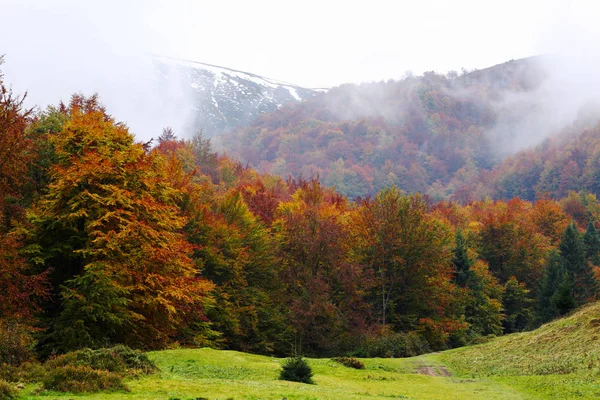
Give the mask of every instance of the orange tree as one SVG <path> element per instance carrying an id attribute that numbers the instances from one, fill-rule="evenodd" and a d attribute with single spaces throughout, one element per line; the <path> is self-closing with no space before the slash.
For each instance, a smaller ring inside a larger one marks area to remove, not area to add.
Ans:
<path id="1" fill-rule="evenodd" d="M 28 179 L 28 165 L 34 160 L 35 146 L 27 134 L 32 118 L 32 112 L 23 106 L 24 96 L 17 96 L 4 85 L 2 74 L 0 72 L 0 333 L 8 326 L 25 321 L 30 322 L 33 314 L 37 309 L 38 301 L 46 296 L 45 274 L 34 274 L 27 261 L 21 254 L 21 238 L 17 229 L 25 220 L 24 196 Z M 3 355 L 3 349 L 0 349 L 0 363 L 6 360 Z M 3 59 L 0 55 L 0 65 Z"/>
<path id="2" fill-rule="evenodd" d="M 351 239 L 347 218 L 349 209 L 346 199 L 331 190 L 322 188 L 316 179 L 297 182 L 298 188 L 290 200 L 279 205 L 273 227 L 282 263 L 281 280 L 285 290 L 283 298 L 288 306 L 294 335 L 292 341 L 296 351 L 317 354 L 337 353 L 354 347 L 369 325 L 370 309 L 365 297 L 372 282 L 369 271 L 350 257 Z"/>
<path id="3" fill-rule="evenodd" d="M 189 255 L 193 247 L 185 240 L 182 229 L 186 222 L 176 204 L 182 193 L 170 184 L 166 160 L 156 152 L 147 153 L 141 144 L 136 144 L 125 126 L 114 121 L 99 104 L 95 96 L 88 99 L 75 95 L 70 104 L 61 108 L 67 118 L 60 132 L 52 136 L 57 162 L 50 170 L 50 183 L 46 192 L 31 212 L 33 243 L 38 246 L 44 269 L 50 272 L 54 301 L 47 303 L 44 309 L 44 331 L 40 344 L 45 353 L 120 342 L 137 347 L 158 348 L 167 344 L 172 336 L 192 319 L 202 315 L 205 296 L 212 288 L 212 284 L 198 276 Z"/>

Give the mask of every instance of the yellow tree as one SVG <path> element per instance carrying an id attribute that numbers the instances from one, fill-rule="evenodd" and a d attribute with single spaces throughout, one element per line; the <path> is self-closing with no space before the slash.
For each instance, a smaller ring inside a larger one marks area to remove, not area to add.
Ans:
<path id="1" fill-rule="evenodd" d="M 355 215 L 352 225 L 356 236 L 357 251 L 363 263 L 371 268 L 377 278 L 377 288 L 373 299 L 382 325 L 390 323 L 393 328 L 399 331 L 419 330 L 423 332 L 433 346 L 441 346 L 454 330 L 463 328 L 459 322 L 453 320 L 452 277 L 452 235 L 450 227 L 445 223 L 429 215 L 427 203 L 420 195 L 404 196 L 396 187 L 382 190 L 375 199 L 364 203 Z"/>

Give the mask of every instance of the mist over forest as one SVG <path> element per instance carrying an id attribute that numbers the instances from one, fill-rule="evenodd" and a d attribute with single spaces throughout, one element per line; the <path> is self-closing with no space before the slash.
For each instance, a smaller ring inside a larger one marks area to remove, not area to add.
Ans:
<path id="1" fill-rule="evenodd" d="M 359 398 L 380 387 L 365 381 L 403 381 L 416 374 L 461 386 L 466 381 L 532 393 L 530 376 L 563 393 L 597 393 L 596 318 L 592 317 L 600 292 L 600 89 L 597 22 L 585 4 L 490 4 L 432 1 L 412 5 L 399 14 L 381 0 L 368 5 L 303 4 L 167 1 L 102 2 L 3 0 L 0 31 L 0 153 L 0 400 L 70 393 L 112 392 L 125 396 L 160 390 L 172 380 L 191 396 L 190 380 L 213 380 L 229 395 L 239 380 L 258 379 L 248 386 L 273 388 L 263 375 L 265 366 L 281 362 L 280 380 L 304 370 L 303 384 L 314 383 L 306 357 L 321 358 L 320 374 L 334 367 L 368 370 L 351 392 Z M 223 357 L 234 355 L 250 365 L 243 352 L 271 357 L 259 368 L 224 366 Z M 518 360 L 529 345 L 540 365 Z M 560 363 L 543 344 L 559 342 Z"/>

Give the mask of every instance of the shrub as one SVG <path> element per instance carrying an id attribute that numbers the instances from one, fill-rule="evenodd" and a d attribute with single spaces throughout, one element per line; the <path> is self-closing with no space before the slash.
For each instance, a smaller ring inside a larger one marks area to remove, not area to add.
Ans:
<path id="1" fill-rule="evenodd" d="M 388 332 L 367 338 L 362 350 L 357 352 L 357 356 L 372 357 L 397 358 L 406 357 L 410 357 L 426 353 L 431 351 L 428 342 L 416 332 L 401 333 Z"/>
<path id="2" fill-rule="evenodd" d="M 289 358 L 283 363 L 279 378 L 281 380 L 291 381 L 304 383 L 309 384 L 314 384 L 312 379 L 313 373 L 312 369 L 308 363 L 303 357 L 297 356 L 298 357 Z"/>
<path id="3" fill-rule="evenodd" d="M 71 352 L 57 357 L 46 362 L 46 367 L 50 369 L 59 367 L 70 366 L 87 366 L 97 370 L 103 370 L 116 373 L 124 373 L 133 374 L 140 372 L 147 374 L 154 373 L 157 369 L 156 365 L 148 359 L 147 355 L 138 350 L 134 350 L 126 346 L 121 345 L 110 348 L 103 348 L 94 350 L 90 349 L 84 349 Z"/>
<path id="4" fill-rule="evenodd" d="M 95 370 L 102 370 L 115 373 L 125 373 L 127 368 L 122 358 L 116 354 L 105 351 L 107 349 L 94 350 L 86 348 L 86 349 L 79 350 L 67 353 L 51 359 L 46 362 L 45 365 L 48 369 L 54 369 L 68 366 L 77 367 L 89 367 Z"/>
<path id="5" fill-rule="evenodd" d="M 353 357 L 338 357 L 331 359 L 334 361 L 343 365 L 347 367 L 358 369 L 364 369 L 365 367 L 364 363 L 357 359 Z"/>
<path id="6" fill-rule="evenodd" d="M 0 380 L 0 400 L 11 400 L 16 398 L 17 396 L 15 391 L 12 385 L 4 380 Z"/>
<path id="7" fill-rule="evenodd" d="M 158 368 L 153 361 L 150 360 L 146 354 L 138 350 L 135 350 L 123 345 L 118 345 L 110 349 L 105 350 L 111 350 L 122 358 L 129 371 L 138 371 L 142 372 L 146 374 L 150 374 L 156 372 Z"/>
<path id="8" fill-rule="evenodd" d="M 13 366 L 6 364 L 0 365 L 0 380 L 4 380 L 10 382 L 37 382 L 41 380 L 46 371 L 43 365 L 37 362 L 26 362 L 18 366 Z"/>
<path id="9" fill-rule="evenodd" d="M 26 325 L 14 321 L 10 322 L 0 320 L 0 365 L 7 364 L 17 366 L 26 361 L 33 359 L 33 340 Z"/>
<path id="10" fill-rule="evenodd" d="M 104 391 L 128 390 L 122 380 L 122 376 L 108 371 L 96 370 L 88 366 L 74 366 L 68 365 L 49 369 L 42 380 L 43 388 L 47 390 L 52 390 L 56 391 L 78 393 Z"/>

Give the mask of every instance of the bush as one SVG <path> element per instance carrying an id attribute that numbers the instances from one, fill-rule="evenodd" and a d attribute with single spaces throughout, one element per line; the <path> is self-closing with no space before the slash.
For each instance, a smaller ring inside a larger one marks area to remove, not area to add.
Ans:
<path id="1" fill-rule="evenodd" d="M 283 363 L 279 378 L 281 380 L 291 381 L 304 383 L 309 384 L 314 384 L 312 379 L 313 373 L 312 369 L 308 363 L 303 357 L 297 356 L 298 357 L 289 358 Z"/>
<path id="2" fill-rule="evenodd" d="M 71 352 L 47 361 L 45 365 L 49 369 L 67 366 L 87 366 L 97 370 L 103 370 L 115 373 L 130 374 L 134 374 L 140 372 L 147 374 L 154 373 L 157 369 L 156 365 L 148 359 L 147 355 L 138 350 L 134 350 L 126 346 L 121 345 L 110 348 L 103 348 L 94 350 L 90 349 L 84 349 Z"/>
<path id="3" fill-rule="evenodd" d="M 7 364 L 17 366 L 26 361 L 33 360 L 33 340 L 29 332 L 29 328 L 25 325 L 14 321 L 11 322 L 0 320 L 0 365 Z"/>
<path id="4" fill-rule="evenodd" d="M 0 400 L 10 400 L 14 399 L 18 396 L 17 395 L 15 390 L 11 384 L 5 381 L 0 379 Z"/>
<path id="5" fill-rule="evenodd" d="M 43 388 L 47 390 L 52 390 L 62 392 L 82 393 L 87 392 L 107 391 L 128 390 L 122 380 L 122 376 L 108 371 L 96 370 L 88 366 L 76 366 L 66 365 L 68 366 L 57 367 L 49 370 L 42 380 Z"/>
<path id="6" fill-rule="evenodd" d="M 27 383 L 34 382 L 39 382 L 45 374 L 46 370 L 39 362 L 26 362 L 18 366 L 13 366 L 6 364 L 0 365 L 0 380 L 4 380 L 10 382 L 23 382 Z"/>
<path id="7" fill-rule="evenodd" d="M 150 360 L 146 354 L 138 350 L 135 350 L 123 345 L 119 345 L 107 350 L 110 350 L 119 355 L 123 360 L 129 372 L 134 371 L 138 371 L 146 374 L 150 374 L 158 371 L 158 368 L 154 362 Z"/>
<path id="8" fill-rule="evenodd" d="M 338 357 L 331 359 L 334 361 L 343 365 L 347 367 L 358 369 L 364 369 L 365 367 L 364 363 L 357 359 L 353 357 Z"/>
<path id="9" fill-rule="evenodd" d="M 417 356 L 431 351 L 428 342 L 416 332 L 400 333 L 388 332 L 380 335 L 368 337 L 362 349 L 357 353 L 358 356 L 367 357 L 398 358 Z"/>

